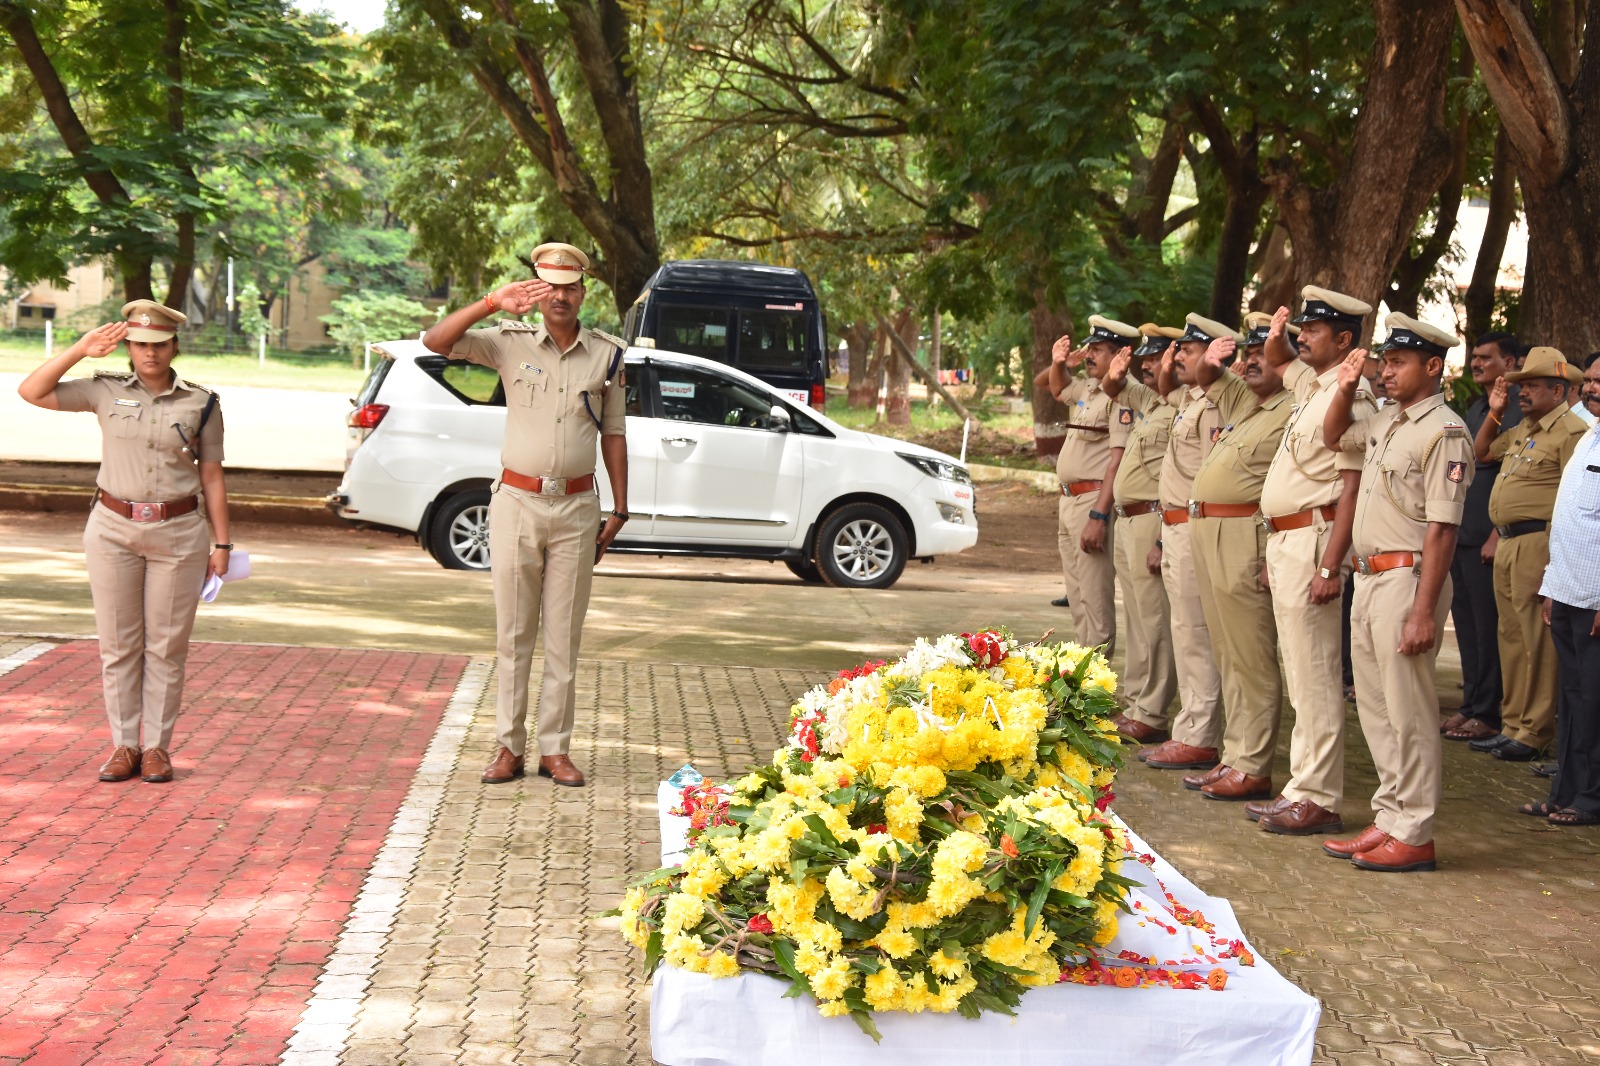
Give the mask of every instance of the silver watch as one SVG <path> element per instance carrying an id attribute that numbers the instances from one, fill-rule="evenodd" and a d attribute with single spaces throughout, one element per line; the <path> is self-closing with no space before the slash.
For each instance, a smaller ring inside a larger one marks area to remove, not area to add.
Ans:
<path id="1" fill-rule="evenodd" d="M 1319 576 L 1325 580 L 1332 580 L 1338 575 L 1334 572 L 1325 567 L 1320 567 L 1318 571 Z"/>

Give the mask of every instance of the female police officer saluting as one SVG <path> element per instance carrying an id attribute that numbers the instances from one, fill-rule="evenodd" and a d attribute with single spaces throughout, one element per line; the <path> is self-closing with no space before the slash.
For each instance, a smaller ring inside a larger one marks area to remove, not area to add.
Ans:
<path id="1" fill-rule="evenodd" d="M 230 550 L 223 470 L 223 422 L 213 392 L 180 379 L 170 366 L 178 352 L 177 328 L 187 320 L 185 315 L 150 300 L 134 300 L 121 309 L 126 321 L 99 326 L 29 375 L 17 389 L 24 400 L 45 409 L 95 412 L 102 427 L 102 463 L 84 541 L 103 667 L 104 694 L 115 751 L 99 771 L 101 781 L 123 781 L 139 773 L 146 782 L 171 781 L 172 767 L 168 751 L 181 700 L 186 656 L 201 589 L 208 575 L 227 571 Z M 82 359 L 106 356 L 127 339 L 132 373 L 100 371 L 90 378 L 61 381 L 63 374 Z M 207 524 L 197 509 L 200 492 L 217 542 L 210 551 Z"/>

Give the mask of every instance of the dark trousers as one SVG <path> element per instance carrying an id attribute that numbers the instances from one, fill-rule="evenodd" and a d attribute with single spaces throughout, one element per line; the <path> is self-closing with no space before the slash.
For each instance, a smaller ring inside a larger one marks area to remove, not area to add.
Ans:
<path id="1" fill-rule="evenodd" d="M 1498 612 L 1493 584 L 1493 566 L 1482 563 L 1480 546 L 1457 545 L 1450 570 L 1453 590 L 1451 613 L 1456 633 L 1463 674 L 1463 695 L 1459 712 L 1469 718 L 1478 719 L 1497 731 L 1501 725 L 1502 679 L 1497 629 Z"/>
<path id="2" fill-rule="evenodd" d="M 1600 816 L 1600 637 L 1591 636 L 1597 612 L 1555 601 L 1551 609 L 1551 631 L 1557 652 L 1558 674 L 1557 757 L 1559 765 L 1547 802 L 1554 808 L 1571 808 Z"/>
<path id="3" fill-rule="evenodd" d="M 1353 573 L 1347 576 L 1342 596 L 1341 617 L 1341 661 L 1343 683 L 1347 688 L 1354 685 L 1353 664 L 1351 654 L 1351 617 L 1355 585 Z"/>

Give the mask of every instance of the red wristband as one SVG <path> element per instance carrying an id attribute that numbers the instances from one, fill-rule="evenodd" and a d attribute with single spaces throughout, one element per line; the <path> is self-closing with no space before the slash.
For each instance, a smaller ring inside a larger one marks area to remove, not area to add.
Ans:
<path id="1" fill-rule="evenodd" d="M 484 296 L 484 301 L 488 310 L 491 312 L 498 310 L 498 306 L 493 301 L 493 293 L 489 293 Z"/>

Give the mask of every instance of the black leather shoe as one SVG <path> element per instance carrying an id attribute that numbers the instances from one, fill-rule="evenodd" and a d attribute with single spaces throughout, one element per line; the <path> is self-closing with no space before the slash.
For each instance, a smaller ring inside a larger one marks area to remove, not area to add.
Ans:
<path id="1" fill-rule="evenodd" d="M 1491 756 L 1503 760 L 1525 762 L 1533 759 L 1539 754 L 1539 750 L 1518 741 L 1508 739 L 1505 743 L 1490 751 Z"/>
<path id="2" fill-rule="evenodd" d="M 1052 606 L 1065 608 L 1070 606 L 1070 602 L 1069 597 L 1064 596 L 1051 600 L 1050 602 Z"/>
<path id="3" fill-rule="evenodd" d="M 1472 750 L 1482 752 L 1491 752 L 1505 744 L 1512 743 L 1511 738 L 1503 734 L 1498 733 L 1492 736 L 1468 742 L 1468 747 Z"/>
<path id="4" fill-rule="evenodd" d="M 1531 772 L 1536 776 L 1547 778 L 1551 778 L 1555 777 L 1558 770 L 1558 763 L 1554 761 L 1537 763 L 1531 768 Z"/>

